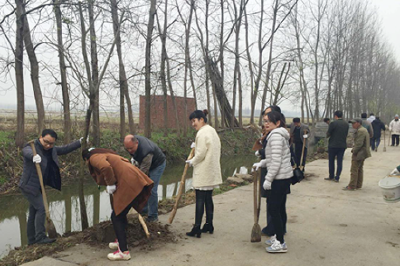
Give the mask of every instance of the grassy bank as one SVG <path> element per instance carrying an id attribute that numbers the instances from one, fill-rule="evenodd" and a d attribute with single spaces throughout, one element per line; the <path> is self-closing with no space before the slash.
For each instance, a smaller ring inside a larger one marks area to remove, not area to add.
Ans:
<path id="1" fill-rule="evenodd" d="M 15 191 L 22 172 L 23 160 L 21 150 L 15 147 L 14 142 L 15 131 L 7 130 L 0 130 L 0 193 L 5 193 Z M 162 132 L 152 132 L 152 139 L 165 153 L 169 163 L 182 162 L 186 159 L 190 150 L 190 145 L 195 139 L 195 130 L 190 130 L 186 137 L 178 137 L 175 133 L 171 132 L 165 137 Z M 236 129 L 234 130 L 223 130 L 219 132 L 222 146 L 222 155 L 248 154 L 257 136 L 251 129 Z M 65 156 L 60 156 L 61 170 L 64 185 L 79 177 L 80 152 L 76 151 Z M 109 127 L 101 131 L 101 143 L 99 147 L 113 149 L 122 156 L 129 157 L 129 154 L 125 151 L 119 138 L 119 134 L 117 130 L 107 129 L 113 127 Z M 36 138 L 36 133 L 32 132 L 28 132 L 25 140 L 30 140 Z M 62 132 L 58 132 L 59 138 L 56 144 L 61 145 L 63 142 L 63 136 Z M 81 136 L 77 132 L 73 138 L 77 139 Z"/>

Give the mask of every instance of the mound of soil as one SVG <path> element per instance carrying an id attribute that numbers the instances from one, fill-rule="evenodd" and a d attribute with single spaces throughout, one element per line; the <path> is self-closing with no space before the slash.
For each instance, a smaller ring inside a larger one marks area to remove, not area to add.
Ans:
<path id="1" fill-rule="evenodd" d="M 75 245 L 84 243 L 89 245 L 103 248 L 107 247 L 109 242 L 115 241 L 115 236 L 111 221 L 106 221 L 89 228 L 81 232 L 69 232 L 58 238 L 55 243 L 46 245 L 34 245 L 16 248 L 0 261 L 0 265 L 14 266 L 31 261 L 36 260 L 44 256 L 52 256 L 59 252 Z M 138 247 L 142 250 L 150 251 L 168 243 L 177 241 L 177 237 L 168 229 L 169 225 L 165 225 L 158 222 L 146 223 L 151 236 L 148 239 L 143 229 L 136 216 L 132 216 L 128 217 L 127 236 L 128 237 L 127 241 L 130 248 Z"/>

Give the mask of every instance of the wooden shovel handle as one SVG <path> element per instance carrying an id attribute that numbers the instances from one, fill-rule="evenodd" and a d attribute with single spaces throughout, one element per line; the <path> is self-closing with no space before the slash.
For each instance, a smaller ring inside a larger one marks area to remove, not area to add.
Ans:
<path id="1" fill-rule="evenodd" d="M 186 175 L 189 166 L 186 162 L 183 174 L 181 178 L 179 189 L 175 204 L 174 205 L 173 210 L 172 210 L 168 221 L 170 225 L 172 223 L 176 214 L 179 202 L 180 199 L 184 191 Z M 194 155 L 195 149 L 196 148 L 192 148 L 190 153 L 187 159 L 188 160 L 192 159 Z"/>
<path id="2" fill-rule="evenodd" d="M 141 216 L 138 212 L 138 217 L 139 221 L 141 224 L 145 233 L 147 238 L 150 238 L 150 232 L 149 234 L 148 228 L 142 216 L 142 214 Z"/>
<path id="3" fill-rule="evenodd" d="M 304 167 L 303 165 L 304 153 L 306 142 L 307 142 L 307 138 L 305 139 L 303 138 L 302 152 L 301 156 L 300 165 L 299 167 L 302 172 Z M 304 134 L 305 136 L 307 131 L 305 130 L 304 130 Z"/>
<path id="4" fill-rule="evenodd" d="M 50 217 L 48 204 L 47 199 L 47 198 L 43 181 L 43 177 L 40 165 L 41 164 L 35 163 L 36 168 L 40 183 L 44 205 L 46 214 L 46 216 L 49 220 Z M 33 153 L 34 156 L 38 155 L 37 154 L 34 143 L 34 140 L 30 141 L 29 142 L 29 143 L 32 149 Z"/>
<path id="5" fill-rule="evenodd" d="M 258 221 L 258 211 L 257 192 L 258 191 L 257 184 L 257 175 L 258 169 L 257 171 L 253 171 L 252 176 L 253 174 L 253 195 L 254 213 L 254 223 L 257 223 Z"/>

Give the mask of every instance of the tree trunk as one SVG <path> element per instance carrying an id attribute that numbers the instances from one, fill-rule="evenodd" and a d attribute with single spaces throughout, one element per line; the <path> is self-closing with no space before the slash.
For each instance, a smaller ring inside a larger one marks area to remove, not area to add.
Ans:
<path id="1" fill-rule="evenodd" d="M 59 63 L 61 78 L 61 85 L 63 101 L 63 115 L 64 121 L 63 125 L 64 137 L 64 144 L 70 143 L 71 139 L 71 131 L 70 104 L 68 85 L 67 83 L 66 68 L 64 52 L 64 48 L 62 36 L 62 15 L 60 7 L 60 0 L 53 0 L 54 6 L 54 10 L 56 18 L 57 30 L 57 36 Z"/>
<path id="2" fill-rule="evenodd" d="M 15 77 L 16 81 L 17 101 L 17 123 L 16 142 L 16 146 L 22 148 L 24 142 L 24 123 L 25 125 L 24 116 L 25 112 L 24 105 L 24 91 L 23 68 L 23 45 L 24 25 L 23 10 L 24 0 L 16 0 L 16 35 L 15 58 Z"/>
<path id="3" fill-rule="evenodd" d="M 147 26 L 146 44 L 145 57 L 145 127 L 144 134 L 146 138 L 151 138 L 151 82 L 150 78 L 151 74 L 151 54 L 152 36 L 154 25 L 154 18 L 156 11 L 156 0 L 151 0 L 150 3 L 149 18 Z"/>
<path id="4" fill-rule="evenodd" d="M 39 77 L 39 66 L 32 42 L 28 20 L 26 15 L 23 15 L 24 23 L 24 42 L 26 51 L 30 62 L 31 72 L 31 78 L 34 95 L 37 110 L 38 130 L 38 134 L 40 134 L 44 128 L 45 111 L 44 109 L 43 98 L 40 86 Z M 24 5 L 22 5 L 22 11 L 24 14 L 26 13 Z"/>
<path id="5" fill-rule="evenodd" d="M 95 28 L 94 11 L 94 7 L 93 5 L 95 0 L 88 0 L 89 22 L 90 37 L 91 57 L 92 79 L 92 84 L 96 91 L 94 93 L 95 99 L 94 97 L 93 116 L 93 121 L 92 125 L 93 131 L 92 133 L 93 137 L 93 142 L 95 146 L 100 146 L 100 116 L 99 93 L 99 69 L 98 65 L 97 44 L 97 40 Z"/>
<path id="6" fill-rule="evenodd" d="M 119 64 L 119 75 L 120 97 L 120 139 L 123 140 L 125 136 L 126 132 L 125 117 L 125 104 L 124 97 L 128 91 L 128 86 L 122 55 L 121 41 L 120 30 L 121 25 L 119 24 L 118 11 L 118 5 L 116 0 L 111 0 L 111 11 L 113 23 L 113 29 L 114 35 L 116 42 L 117 52 Z"/>

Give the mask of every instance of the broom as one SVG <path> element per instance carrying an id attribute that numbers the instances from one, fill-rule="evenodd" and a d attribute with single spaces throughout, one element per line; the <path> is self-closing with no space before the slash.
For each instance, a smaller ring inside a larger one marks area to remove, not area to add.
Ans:
<path id="1" fill-rule="evenodd" d="M 259 224 L 258 224 L 260 209 L 260 202 L 261 202 L 260 198 L 260 194 L 259 192 L 259 197 L 257 197 L 257 182 L 259 175 L 260 170 L 259 170 L 252 172 L 253 176 L 253 182 L 254 210 L 254 224 L 251 233 L 251 242 L 260 242 L 261 240 L 261 228 Z"/>
<path id="2" fill-rule="evenodd" d="M 46 193 L 44 186 L 43 179 L 43 177 L 40 165 L 41 164 L 35 163 L 36 168 L 39 179 L 42 192 L 43 201 L 45 209 L 46 217 L 45 223 L 45 227 L 47 231 L 50 238 L 54 238 L 58 237 L 56 229 L 53 222 L 50 217 L 49 210 Z M 29 142 L 33 152 L 33 154 L 35 157 L 37 154 L 34 144 L 34 140 L 30 141 Z"/>
<path id="3" fill-rule="evenodd" d="M 386 152 L 386 142 L 385 137 L 386 133 L 384 130 L 384 145 L 383 152 Z"/>
<path id="4" fill-rule="evenodd" d="M 185 164 L 185 166 L 183 174 L 181 178 L 181 180 L 178 194 L 172 211 L 171 212 L 168 222 L 170 223 L 168 224 L 172 224 L 172 223 L 176 214 L 179 202 L 180 199 L 184 191 L 186 175 L 187 171 L 189 167 L 189 164 Z M 192 159 L 194 154 L 195 148 L 192 148 L 187 160 L 188 160 Z"/>

